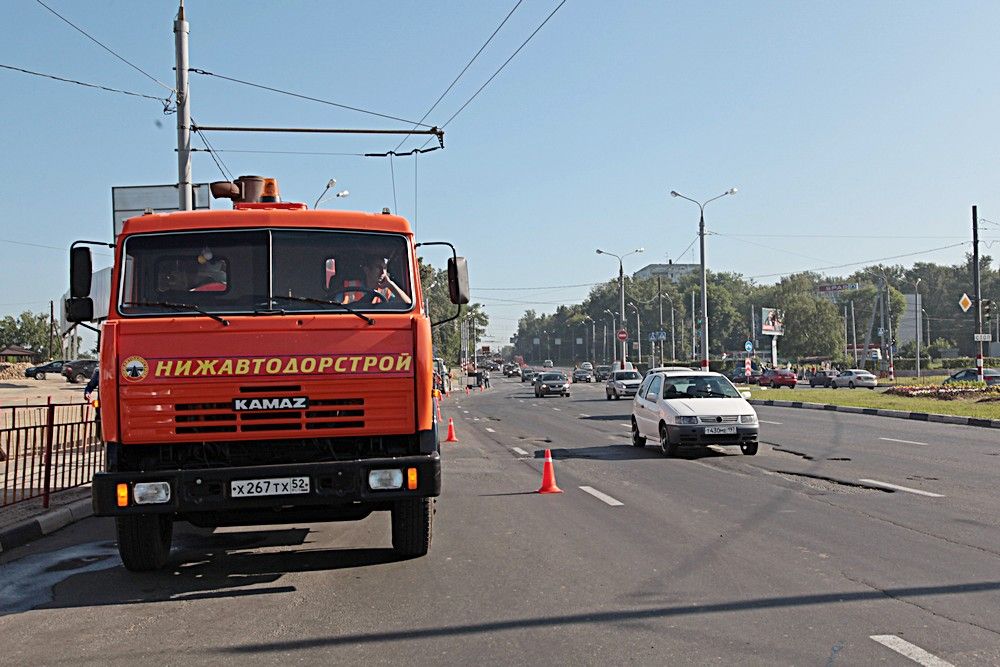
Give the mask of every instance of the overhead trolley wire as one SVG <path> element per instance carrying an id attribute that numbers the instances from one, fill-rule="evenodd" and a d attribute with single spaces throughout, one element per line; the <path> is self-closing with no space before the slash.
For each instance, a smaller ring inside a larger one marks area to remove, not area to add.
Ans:
<path id="1" fill-rule="evenodd" d="M 414 125 L 421 127 L 431 128 L 432 126 L 403 118 L 331 101 L 251 82 L 230 77 L 196 68 L 189 68 L 189 72 L 213 77 L 248 86 L 294 97 L 364 114 Z"/>
<path id="2" fill-rule="evenodd" d="M 80 81 L 9 65 L 0 64 L 0 68 L 58 81 L 119 94 L 153 100 L 163 104 L 165 113 L 170 113 L 171 98 L 162 98 L 150 95 L 119 89 L 97 84 Z"/>
<path id="3" fill-rule="evenodd" d="M 103 43 L 72 22 L 41 0 L 36 0 L 36 2 L 64 22 L 93 42 L 122 62 L 135 70 L 158 85 L 171 92 L 171 96 L 176 93 L 175 88 L 162 82 Z"/>
<path id="4" fill-rule="evenodd" d="M 518 1 L 489 37 L 453 80 L 445 90 L 424 114 L 419 121 L 420 124 L 428 117 L 443 99 L 452 89 L 485 49 L 518 8 L 522 4 L 523 0 Z M 403 145 L 410 135 L 408 133 L 393 151 L 398 151 Z"/>
<path id="5" fill-rule="evenodd" d="M 817 272 L 822 271 L 876 263 L 891 260 L 927 254 L 970 244 L 970 240 L 962 242 L 921 251 L 848 263 L 782 273 L 766 274 L 746 277 L 750 279 L 790 276 L 795 273 L 812 272 Z"/>

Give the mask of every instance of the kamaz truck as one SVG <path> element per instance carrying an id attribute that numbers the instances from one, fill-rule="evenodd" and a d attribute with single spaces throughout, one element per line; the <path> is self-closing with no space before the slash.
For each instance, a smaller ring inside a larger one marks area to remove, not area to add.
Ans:
<path id="1" fill-rule="evenodd" d="M 110 306 L 100 331 L 100 404 L 107 463 L 93 481 L 94 515 L 115 517 L 120 555 L 129 571 L 157 570 L 167 563 L 175 521 L 206 527 L 363 519 L 375 511 L 391 513 L 392 548 L 401 559 L 425 555 L 431 542 L 434 502 L 441 489 L 441 461 L 433 401 L 432 325 L 426 312 L 413 233 L 406 219 L 390 214 L 307 209 L 304 204 L 281 202 L 274 180 L 250 176 L 212 185 L 212 194 L 233 199 L 233 209 L 148 214 L 128 219 L 115 240 Z M 65 305 L 68 320 L 93 321 L 91 241 L 77 241 L 70 250 L 71 295 Z M 449 298 L 459 308 L 469 300 L 467 265 L 448 243 L 437 243 L 451 248 L 448 264 Z"/>

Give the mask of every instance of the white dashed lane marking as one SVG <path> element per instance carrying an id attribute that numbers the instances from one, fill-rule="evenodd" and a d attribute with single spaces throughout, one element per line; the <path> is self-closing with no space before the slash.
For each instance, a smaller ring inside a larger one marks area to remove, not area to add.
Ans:
<path id="1" fill-rule="evenodd" d="M 761 423 L 773 425 L 782 425 L 782 422 L 771 421 L 760 419 L 758 421 Z"/>
<path id="2" fill-rule="evenodd" d="M 561 411 L 561 409 L 556 407 L 551 408 L 555 411 Z"/>
<path id="3" fill-rule="evenodd" d="M 879 439 L 885 441 L 907 444 L 910 444 L 924 446 L 929 446 L 928 443 L 891 438 L 884 437 L 880 437 Z"/>
<path id="4" fill-rule="evenodd" d="M 491 433 L 495 433 L 496 432 L 493 428 L 489 427 L 486 427 L 486 431 Z"/>
<path id="5" fill-rule="evenodd" d="M 516 446 L 511 449 L 516 453 L 522 456 L 528 456 L 529 454 L 528 452 Z"/>
<path id="6" fill-rule="evenodd" d="M 928 667 L 953 667 L 952 663 L 946 661 L 928 652 L 921 648 L 894 635 L 874 635 L 869 638 L 875 641 L 921 665 Z"/>
<path id="7" fill-rule="evenodd" d="M 588 414 L 580 413 L 579 416 L 581 418 L 588 418 L 591 416 Z"/>
<path id="8" fill-rule="evenodd" d="M 610 506 L 623 506 L 624 504 L 616 499 L 608 495 L 589 486 L 580 486 L 579 488 L 583 491 L 593 496 Z"/>
<path id="9" fill-rule="evenodd" d="M 628 423 L 621 423 L 620 426 L 627 428 L 631 428 L 631 425 Z"/>
<path id="10" fill-rule="evenodd" d="M 860 479 L 859 481 L 876 486 L 915 494 L 929 497 L 938 498 L 944 497 L 943 495 L 894 484 L 870 479 Z"/>

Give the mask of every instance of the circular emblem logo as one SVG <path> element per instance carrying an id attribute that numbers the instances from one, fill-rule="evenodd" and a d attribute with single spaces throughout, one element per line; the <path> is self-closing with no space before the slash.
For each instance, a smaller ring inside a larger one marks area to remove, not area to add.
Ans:
<path id="1" fill-rule="evenodd" d="M 141 381 L 148 375 L 148 364 L 145 359 L 139 356 L 131 356 L 124 361 L 121 367 L 122 374 L 125 379 L 131 381 Z"/>

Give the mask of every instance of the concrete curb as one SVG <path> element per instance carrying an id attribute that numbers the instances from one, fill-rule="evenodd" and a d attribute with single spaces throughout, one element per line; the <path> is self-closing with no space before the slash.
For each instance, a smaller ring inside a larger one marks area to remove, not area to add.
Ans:
<path id="1" fill-rule="evenodd" d="M 832 411 L 912 420 L 1000 429 L 1000 420 L 993 420 L 980 418 L 917 412 L 913 412 L 856 407 L 782 400 L 747 399 L 750 404 L 757 405 Z"/>
<path id="2" fill-rule="evenodd" d="M 67 505 L 48 511 L 43 514 L 5 529 L 0 530 L 0 553 L 22 546 L 71 524 L 93 515 L 91 499 L 85 498 Z"/>

